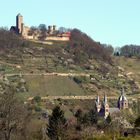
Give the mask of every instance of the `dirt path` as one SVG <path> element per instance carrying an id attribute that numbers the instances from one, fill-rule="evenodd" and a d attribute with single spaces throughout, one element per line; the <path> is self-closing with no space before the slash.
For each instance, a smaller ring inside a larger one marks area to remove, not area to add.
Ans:
<path id="1" fill-rule="evenodd" d="M 54 73 L 23 73 L 19 74 L 21 73 L 6 74 L 4 75 L 9 77 L 10 76 L 20 75 L 27 76 L 41 76 L 42 75 L 47 76 L 51 76 L 55 75 L 56 76 L 61 76 L 66 77 L 71 76 L 75 77 L 73 76 L 83 76 L 90 77 L 90 74 L 82 73 L 77 73 L 79 74 L 75 73 L 56 73 L 52 72 Z"/>
<path id="2" fill-rule="evenodd" d="M 42 102 L 43 101 L 50 100 L 60 99 L 69 100 L 75 99 L 76 100 L 83 100 L 96 99 L 96 96 L 94 95 L 90 95 L 86 96 L 53 96 L 41 97 Z M 118 99 L 118 97 L 116 96 L 110 96 L 106 98 L 110 99 Z M 127 99 L 128 99 L 131 100 L 129 99 L 137 100 L 137 98 L 127 97 Z M 29 97 L 28 100 L 29 101 L 33 100 L 34 97 Z M 103 98 L 102 96 L 101 99 Z"/>
<path id="3" fill-rule="evenodd" d="M 19 67 L 19 65 L 15 64 L 8 63 L 6 62 L 0 61 L 0 64 L 2 64 L 14 67 Z"/>

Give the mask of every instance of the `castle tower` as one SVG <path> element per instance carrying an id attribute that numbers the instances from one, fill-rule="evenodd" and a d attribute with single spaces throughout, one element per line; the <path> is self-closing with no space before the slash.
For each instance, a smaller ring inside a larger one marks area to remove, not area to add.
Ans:
<path id="1" fill-rule="evenodd" d="M 56 25 L 53 25 L 53 31 L 56 31 Z"/>
<path id="2" fill-rule="evenodd" d="M 103 107 L 104 118 L 106 119 L 108 117 L 109 113 L 109 106 L 107 101 L 107 97 L 106 94 L 104 94 Z"/>
<path id="3" fill-rule="evenodd" d="M 121 93 L 121 95 L 118 100 L 118 108 L 121 109 L 127 109 L 128 107 L 128 101 L 125 95 L 124 94 L 124 88 L 122 88 Z"/>
<path id="4" fill-rule="evenodd" d="M 53 26 L 48 26 L 48 32 L 49 34 L 53 34 Z"/>
<path id="5" fill-rule="evenodd" d="M 48 30 L 51 31 L 53 31 L 53 26 L 48 26 Z"/>
<path id="6" fill-rule="evenodd" d="M 23 16 L 20 14 L 19 13 L 16 17 L 16 28 L 18 29 L 18 33 L 21 34 L 23 29 Z"/>
<path id="7" fill-rule="evenodd" d="M 95 101 L 96 109 L 98 113 L 99 113 L 101 109 L 101 105 L 99 97 L 99 95 L 98 95 Z"/>

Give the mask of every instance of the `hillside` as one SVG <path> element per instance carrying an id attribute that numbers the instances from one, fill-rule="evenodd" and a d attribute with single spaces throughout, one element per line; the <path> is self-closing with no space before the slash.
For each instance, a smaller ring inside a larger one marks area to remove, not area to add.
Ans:
<path id="1" fill-rule="evenodd" d="M 42 96 L 67 95 L 94 95 L 107 93 L 109 97 L 110 96 L 114 96 L 118 97 L 121 88 L 123 85 L 128 96 L 139 96 L 140 87 L 139 68 L 138 59 L 129 58 L 117 57 L 110 56 L 107 50 L 101 45 L 93 40 L 85 34 L 80 31 L 76 29 L 72 31 L 70 40 L 69 42 L 55 41 L 51 41 L 51 43 L 46 42 L 37 42 L 25 40 L 7 31 L 2 29 L 0 32 L 0 74 L 6 74 L 8 79 L 15 83 L 19 89 L 18 83 L 22 77 L 26 81 L 25 86 L 27 92 L 19 91 L 22 97 L 30 97 L 38 95 Z M 69 76 L 58 76 L 59 73 L 64 74 L 69 72 Z M 52 73 L 57 73 L 50 76 L 45 76 L 45 74 Z M 71 74 L 77 74 L 76 76 Z"/>

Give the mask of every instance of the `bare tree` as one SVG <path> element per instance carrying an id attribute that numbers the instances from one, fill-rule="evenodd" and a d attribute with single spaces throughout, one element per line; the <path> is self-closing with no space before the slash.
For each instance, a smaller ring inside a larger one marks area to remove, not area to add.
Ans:
<path id="1" fill-rule="evenodd" d="M 39 40 L 45 40 L 47 36 L 47 29 L 45 24 L 40 24 L 38 28 L 39 28 L 40 31 Z"/>
<path id="2" fill-rule="evenodd" d="M 26 115 L 26 110 L 24 106 L 20 100 L 16 98 L 15 91 L 13 87 L 9 85 L 8 86 L 2 85 L 2 86 L 4 90 L 3 93 L 1 90 L 0 95 L 0 139 L 3 140 L 10 140 L 12 137 L 17 135 L 20 130 L 21 132 L 23 126 L 24 120 L 27 114 Z"/>

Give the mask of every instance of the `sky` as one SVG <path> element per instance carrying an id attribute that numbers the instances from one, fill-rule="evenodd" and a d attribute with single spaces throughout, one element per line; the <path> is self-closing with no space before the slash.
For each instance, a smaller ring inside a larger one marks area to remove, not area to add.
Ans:
<path id="1" fill-rule="evenodd" d="M 32 26 L 37 26 L 42 23 L 49 25 L 57 25 L 57 27 L 77 28 L 84 32 L 94 39 L 94 40 L 99 42 L 113 45 L 115 47 L 120 47 L 127 44 L 133 44 L 140 45 L 140 0 L 19 0 L 0 0 L 0 26 L 5 26 L 9 28 L 13 25 L 15 25 L 15 16 L 20 12 L 23 16 L 25 25 Z"/>

